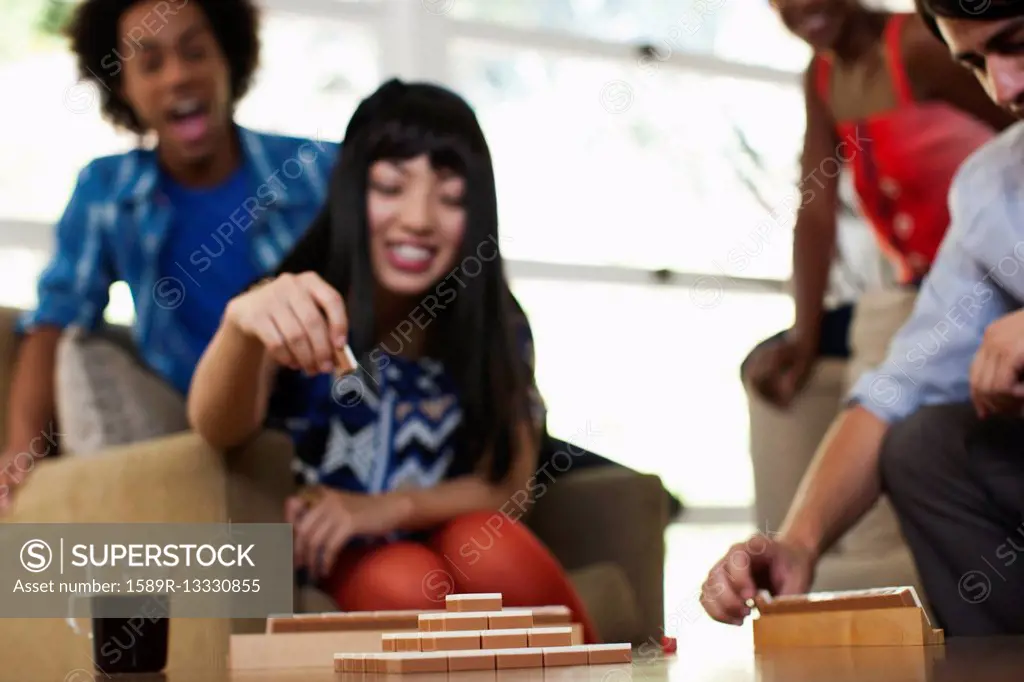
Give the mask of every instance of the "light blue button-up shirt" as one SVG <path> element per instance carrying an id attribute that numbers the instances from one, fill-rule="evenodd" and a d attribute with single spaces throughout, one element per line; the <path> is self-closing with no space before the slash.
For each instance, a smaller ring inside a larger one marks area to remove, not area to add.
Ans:
<path id="1" fill-rule="evenodd" d="M 969 370 L 987 327 L 997 319 L 1024 306 L 1024 122 L 1016 124 L 979 149 L 963 163 L 952 183 L 949 196 L 951 225 L 930 272 L 924 280 L 911 317 L 891 343 L 886 362 L 861 377 L 852 389 L 851 400 L 888 423 L 906 418 L 922 406 L 969 401 Z"/>
<path id="2" fill-rule="evenodd" d="M 134 339 L 141 356 L 160 376 L 185 393 L 199 358 L 175 321 L 176 302 L 184 295 L 183 278 L 189 277 L 188 269 L 162 272 L 160 254 L 168 238 L 174 210 L 160 188 L 158 161 L 154 150 L 138 149 L 127 153 L 95 159 L 81 172 L 69 202 L 55 229 L 55 251 L 38 284 L 38 307 L 22 316 L 19 327 L 23 333 L 39 326 L 78 327 L 91 331 L 101 324 L 113 281 L 126 281 L 131 291 L 135 309 Z M 243 157 L 253 171 L 251 195 L 210 236 L 211 243 L 219 240 L 250 249 L 256 271 L 271 272 L 314 220 L 326 198 L 329 178 L 338 150 L 337 143 L 260 133 L 238 127 Z"/>

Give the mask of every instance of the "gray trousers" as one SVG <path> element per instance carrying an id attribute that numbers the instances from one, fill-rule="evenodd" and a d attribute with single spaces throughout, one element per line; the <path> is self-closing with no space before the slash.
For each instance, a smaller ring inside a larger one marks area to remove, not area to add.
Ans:
<path id="1" fill-rule="evenodd" d="M 882 448 L 880 463 L 883 485 L 897 514 L 903 534 L 912 551 L 931 607 L 948 636 L 1024 635 L 1024 418 L 977 419 L 971 405 L 958 404 L 924 408 L 891 428 Z"/>

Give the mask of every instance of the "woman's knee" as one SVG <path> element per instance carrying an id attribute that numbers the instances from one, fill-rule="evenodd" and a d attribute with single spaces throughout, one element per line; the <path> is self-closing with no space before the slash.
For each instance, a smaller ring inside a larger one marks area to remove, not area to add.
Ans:
<path id="1" fill-rule="evenodd" d="M 469 514 L 452 521 L 439 531 L 432 541 L 433 548 L 451 564 L 451 574 L 461 591 L 472 591 L 482 586 L 509 585 L 513 583 L 531 583 L 520 585 L 525 591 L 545 590 L 550 582 L 559 583 L 563 571 L 557 560 L 543 544 L 521 521 L 513 519 L 499 512 Z M 483 591 L 502 591 L 494 588 Z"/>
<path id="2" fill-rule="evenodd" d="M 368 552 L 352 565 L 344 568 L 334 581 L 334 596 L 343 610 L 436 609 L 444 602 L 444 595 L 452 591 L 451 580 L 443 558 L 426 546 L 411 542 L 402 542 L 383 546 Z"/>
<path id="3" fill-rule="evenodd" d="M 533 537 L 523 524 L 498 511 L 482 511 L 465 514 L 446 523 L 435 535 L 431 544 L 441 555 L 454 562 L 477 561 L 482 553 L 489 552 L 497 547 L 512 544 L 519 545 L 530 540 L 524 536 Z"/>
<path id="4" fill-rule="evenodd" d="M 468 514 L 452 521 L 439 531 L 431 544 L 450 564 L 450 574 L 457 590 L 461 592 L 501 592 L 506 605 L 513 606 L 566 605 L 585 617 L 585 610 L 559 561 L 522 521 L 513 519 L 498 512 Z"/>

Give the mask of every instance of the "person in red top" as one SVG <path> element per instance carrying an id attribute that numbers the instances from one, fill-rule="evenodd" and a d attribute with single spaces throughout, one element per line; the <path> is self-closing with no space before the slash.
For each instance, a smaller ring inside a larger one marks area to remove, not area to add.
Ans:
<path id="1" fill-rule="evenodd" d="M 949 223 L 947 193 L 953 177 L 963 160 L 1013 122 L 1012 116 L 992 103 L 973 75 L 955 63 L 918 14 L 894 14 L 867 9 L 857 0 L 772 0 L 785 27 L 812 46 L 815 54 L 804 76 L 807 121 L 802 161 L 802 203 L 794 229 L 793 277 L 796 314 L 792 329 L 757 347 L 744 364 L 744 381 L 757 397 L 785 409 L 801 390 L 818 358 L 824 295 L 836 243 L 838 165 L 852 174 L 859 206 L 902 285 L 913 291 L 928 272 Z M 872 329 L 873 346 L 883 350 L 905 317 L 902 311 L 887 318 L 900 323 L 889 329 Z M 851 327 L 859 323 L 856 311 Z"/>

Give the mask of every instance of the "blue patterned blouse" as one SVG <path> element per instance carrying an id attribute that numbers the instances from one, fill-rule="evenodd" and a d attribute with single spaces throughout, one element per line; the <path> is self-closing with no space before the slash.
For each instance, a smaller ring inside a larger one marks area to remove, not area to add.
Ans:
<path id="1" fill-rule="evenodd" d="M 440 362 L 430 359 L 414 360 L 388 355 L 381 358 L 377 372 L 362 372 L 339 380 L 326 374 L 308 378 L 300 371 L 284 370 L 280 373 L 268 409 L 268 426 L 288 432 L 296 449 L 295 471 L 302 485 L 318 484 L 359 493 L 376 494 L 407 488 L 430 488 L 450 477 L 467 473 L 456 469 L 455 440 L 463 415 L 453 382 Z M 518 340 L 531 370 L 534 364 L 532 336 L 524 318 Z M 542 423 L 545 408 L 535 387 L 530 388 L 534 417 Z"/>

